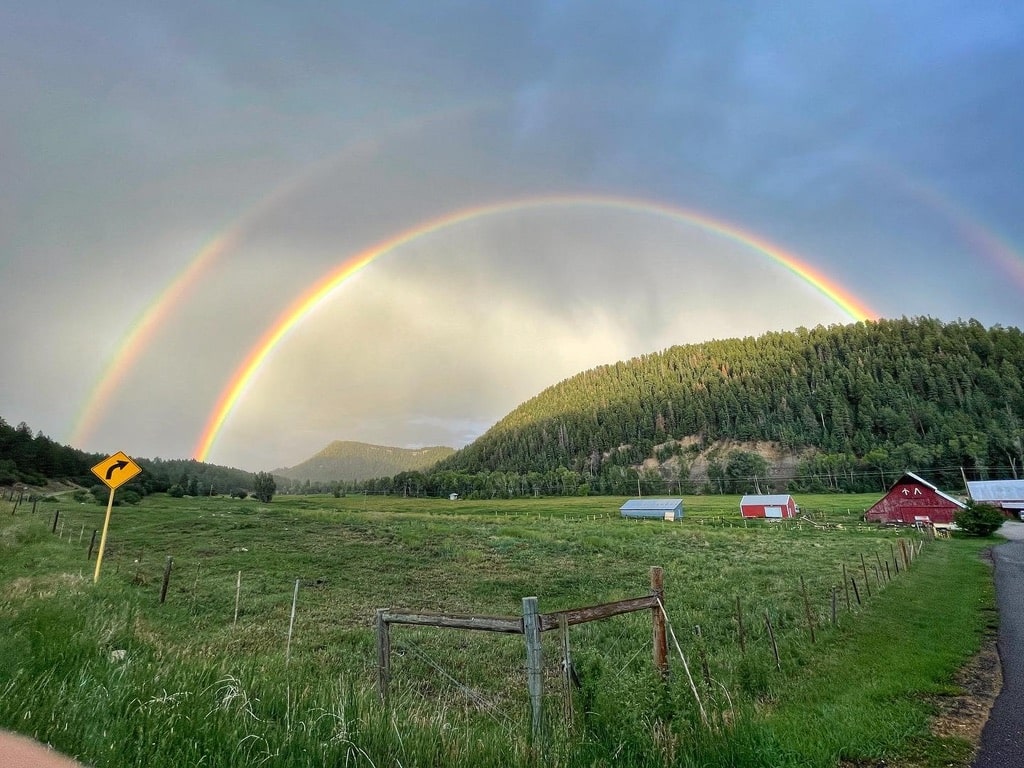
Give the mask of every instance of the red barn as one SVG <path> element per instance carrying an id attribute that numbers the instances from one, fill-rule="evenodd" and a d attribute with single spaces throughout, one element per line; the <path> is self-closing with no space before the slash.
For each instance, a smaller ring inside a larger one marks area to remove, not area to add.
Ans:
<path id="1" fill-rule="evenodd" d="M 792 496 L 788 494 L 776 494 L 772 495 L 744 495 L 740 503 L 742 518 L 791 518 L 796 516 L 798 508 Z"/>
<path id="2" fill-rule="evenodd" d="M 945 524 L 952 523 L 956 513 L 965 508 L 966 504 L 938 490 L 935 486 L 912 473 L 907 472 L 897 480 L 885 496 L 873 505 L 865 514 L 865 520 L 870 522 L 891 523 L 914 525 L 918 523 Z"/>

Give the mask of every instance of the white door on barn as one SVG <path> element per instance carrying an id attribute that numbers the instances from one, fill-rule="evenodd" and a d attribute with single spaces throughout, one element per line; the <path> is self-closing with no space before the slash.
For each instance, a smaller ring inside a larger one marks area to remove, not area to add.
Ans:
<path id="1" fill-rule="evenodd" d="M 765 518 L 782 518 L 783 514 L 782 507 L 778 506 L 765 506 Z"/>

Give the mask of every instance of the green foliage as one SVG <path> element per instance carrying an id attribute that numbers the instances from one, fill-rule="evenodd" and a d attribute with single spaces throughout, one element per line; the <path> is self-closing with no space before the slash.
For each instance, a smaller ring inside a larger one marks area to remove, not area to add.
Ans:
<path id="1" fill-rule="evenodd" d="M 113 506 L 119 506 L 123 504 L 132 505 L 136 505 L 140 503 L 143 497 L 137 491 L 130 488 L 122 487 L 115 490 L 113 502 Z M 110 489 L 106 486 L 101 484 L 99 485 L 93 485 L 89 490 L 90 495 L 95 502 L 106 507 L 110 499 Z"/>
<path id="2" fill-rule="evenodd" d="M 871 497 L 825 496 L 804 500 L 829 531 L 796 522 L 745 525 L 738 517 L 736 496 L 691 497 L 682 523 L 623 521 L 616 514 L 618 499 L 565 499 L 469 502 L 363 497 L 281 497 L 270 507 L 205 496 L 183 504 L 158 494 L 118 513 L 99 585 L 80 573 L 85 547 L 77 532 L 98 528 L 103 511 L 90 505 L 61 512 L 74 537 L 50 534 L 49 514 L 0 516 L 0 692 L 0 726 L 34 735 L 90 765 L 291 765 L 503 766 L 525 768 L 539 762 L 571 768 L 602 766 L 804 766 L 907 764 L 926 750 L 932 765 L 960 764 L 965 744 L 927 735 L 934 695 L 946 690 L 954 670 L 975 650 L 992 601 L 991 580 L 974 539 L 927 542 L 918 557 L 892 581 L 879 582 L 862 607 L 841 608 L 838 627 L 828 622 L 830 594 L 843 565 L 858 568 L 860 555 L 888 557 L 894 532 L 853 525 Z M 390 700 L 385 708 L 376 696 L 375 608 L 388 605 L 465 614 L 517 615 L 523 595 L 538 594 L 545 613 L 646 594 L 649 562 L 666 567 L 665 614 L 684 651 L 712 728 L 704 727 L 680 658 L 670 645 L 671 675 L 664 682 L 652 671 L 648 610 L 570 627 L 578 684 L 571 727 L 562 717 L 557 632 L 544 633 L 547 735 L 540 754 L 530 746 L 521 636 L 393 626 Z M 809 645 L 798 581 L 805 576 L 818 632 L 816 646 Z M 290 663 L 283 647 L 295 579 L 302 577 Z M 165 560 L 155 552 L 174 554 L 174 569 L 166 605 L 156 600 Z M 769 613 L 780 647 L 782 670 L 777 669 L 763 625 Z M 742 600 L 746 648 L 738 648 L 736 596 Z M 241 612 L 233 621 L 235 585 L 241 571 Z"/>
<path id="3" fill-rule="evenodd" d="M 956 525 L 969 535 L 985 537 L 990 536 L 1001 527 L 1007 519 L 1000 508 L 994 505 L 981 503 L 970 503 L 967 507 L 956 514 L 955 519 Z"/>
<path id="4" fill-rule="evenodd" d="M 138 493 L 130 489 L 119 489 L 116 495 L 115 501 L 119 500 L 122 504 L 135 505 L 139 504 L 142 498 Z"/>
<path id="5" fill-rule="evenodd" d="M 1024 462 L 1024 336 L 1018 328 L 986 327 L 974 320 L 945 323 L 930 318 L 902 319 L 807 329 L 681 346 L 586 371 L 554 385 L 512 411 L 471 445 L 442 459 L 448 449 L 405 450 L 338 442 L 311 460 L 360 459 L 359 482 L 347 480 L 334 466 L 311 480 L 311 464 L 280 471 L 275 483 L 282 493 L 325 493 L 340 498 L 350 492 L 479 499 L 573 496 L 585 489 L 591 496 L 635 494 L 639 479 L 643 494 L 680 493 L 691 485 L 689 468 L 701 451 L 717 444 L 764 441 L 803 456 L 788 489 L 794 491 L 882 492 L 902 471 L 913 470 L 941 487 L 957 487 L 962 466 L 971 478 L 1005 476 Z M 0 480 L 42 484 L 48 478 L 70 477 L 91 484 L 90 467 L 103 457 L 60 446 L 22 423 L 13 428 L 0 418 Z M 251 473 L 189 460 L 162 460 L 136 459 L 144 471 L 131 485 L 141 495 L 167 491 L 175 484 L 194 497 L 250 486 Z M 722 493 L 757 490 L 764 475 L 754 453 L 720 455 L 709 465 L 707 490 Z M 424 464 L 393 466 L 384 460 L 413 454 Z M 663 463 L 657 470 L 642 466 L 651 457 Z"/>
<path id="6" fill-rule="evenodd" d="M 742 494 L 754 492 L 759 490 L 759 480 L 763 483 L 767 476 L 768 465 L 766 460 L 758 454 L 739 450 L 734 450 L 729 453 L 724 473 L 727 480 L 728 492 Z"/>
<path id="7" fill-rule="evenodd" d="M 265 472 L 259 472 L 255 474 L 253 481 L 253 494 L 260 502 L 269 503 L 272 499 L 276 490 L 276 483 L 273 476 L 269 473 Z"/>
<path id="8" fill-rule="evenodd" d="M 937 485 L 951 487 L 960 483 L 959 467 L 980 478 L 991 469 L 1024 463 L 1024 336 L 1018 328 L 986 328 L 976 321 L 947 323 L 923 318 L 873 321 L 687 345 L 586 371 L 547 389 L 506 416 L 473 443 L 442 462 L 426 478 L 428 489 L 465 492 L 463 485 L 495 473 L 513 473 L 522 481 L 532 472 L 541 482 L 504 484 L 531 493 L 561 493 L 551 474 L 560 467 L 586 474 L 592 493 L 626 493 L 622 466 L 637 466 L 648 457 L 665 456 L 668 443 L 695 436 L 705 446 L 724 440 L 767 441 L 791 450 L 814 448 L 813 455 L 798 468 L 794 490 L 823 489 L 860 492 L 879 491 L 906 469 L 927 474 Z M 710 484 L 722 493 L 759 473 L 754 466 L 727 476 L 727 463 L 709 469 Z"/>
<path id="9" fill-rule="evenodd" d="M 24 421 L 13 427 L 0 417 L 0 484 L 21 482 L 32 485 L 45 485 L 47 478 L 78 478 L 86 476 L 92 477 L 88 469 L 103 457 L 92 455 L 56 443 L 40 432 L 34 436 L 30 427 Z"/>
<path id="10" fill-rule="evenodd" d="M 0 485 L 11 485 L 19 481 L 20 475 L 18 474 L 16 465 L 14 461 L 8 459 L 4 459 L 0 461 Z"/>
<path id="11" fill-rule="evenodd" d="M 170 486 L 167 491 L 168 495 L 174 498 L 181 498 L 185 496 L 185 491 L 181 485 L 175 484 Z"/>

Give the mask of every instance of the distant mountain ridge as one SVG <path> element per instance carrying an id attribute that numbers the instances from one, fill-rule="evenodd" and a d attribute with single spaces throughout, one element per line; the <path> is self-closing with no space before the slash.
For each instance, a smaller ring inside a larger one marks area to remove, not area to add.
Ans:
<path id="1" fill-rule="evenodd" d="M 376 445 L 352 441 L 334 441 L 312 457 L 292 467 L 273 470 L 272 474 L 292 480 L 319 482 L 356 482 L 377 478 L 393 476 L 402 472 L 426 470 L 455 452 L 454 448 L 438 446 L 410 449 Z"/>

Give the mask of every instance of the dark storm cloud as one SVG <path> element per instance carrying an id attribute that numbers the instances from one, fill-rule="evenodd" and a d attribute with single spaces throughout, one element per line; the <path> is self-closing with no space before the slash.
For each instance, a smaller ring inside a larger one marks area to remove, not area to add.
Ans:
<path id="1" fill-rule="evenodd" d="M 84 448 L 182 456 L 190 450 L 217 394 L 268 325 L 308 287 L 357 252 L 446 213 L 509 199 L 571 193 L 629 196 L 702 211 L 790 250 L 887 315 L 928 314 L 1020 325 L 1020 283 L 1012 268 L 1023 240 L 1024 104 L 1017 94 L 1024 65 L 1024 8 L 1004 2 L 903 4 L 526 2 L 522 3 L 133 3 L 9 2 L 0 9 L 0 277 L 7 290 L 0 414 L 63 439 L 130 330 L 204 247 L 225 231 L 233 237 L 141 352 L 109 414 Z M 324 312 L 278 352 L 293 372 L 268 370 L 229 423 L 219 461 L 260 468 L 297 462 L 329 439 L 366 439 L 403 445 L 466 440 L 515 403 L 573 369 L 670 343 L 695 329 L 708 336 L 770 327 L 756 309 L 764 285 L 792 296 L 794 323 L 835 322 L 842 314 L 760 256 L 693 228 L 607 211 L 553 209 L 472 222 L 384 257 L 338 295 L 344 308 Z M 387 388 L 376 372 L 333 404 L 320 388 L 321 416 L 298 409 L 280 440 L 255 453 L 253 435 L 279 428 L 274 405 L 330 371 L 330 354 L 297 354 L 304 334 L 402 372 Z M 450 355 L 466 388 L 445 398 L 437 355 Z M 743 318 L 718 308 L 743 291 Z M 462 308 L 445 314 L 445 296 Z M 522 369 L 500 367 L 518 355 Z M 990 250 L 1003 242 L 1002 263 Z"/>

